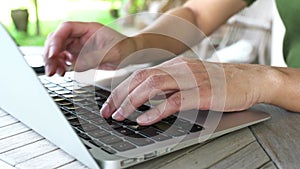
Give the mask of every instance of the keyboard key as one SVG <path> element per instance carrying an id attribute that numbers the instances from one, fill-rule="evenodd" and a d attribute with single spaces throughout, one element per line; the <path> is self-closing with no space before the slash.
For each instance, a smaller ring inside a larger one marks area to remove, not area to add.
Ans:
<path id="1" fill-rule="evenodd" d="M 80 89 L 87 91 L 92 92 L 95 90 L 95 86 L 85 86 Z"/>
<path id="2" fill-rule="evenodd" d="M 148 127 L 148 128 L 141 130 L 140 133 L 149 137 L 151 137 L 151 139 L 153 139 L 157 141 L 163 141 L 171 138 L 171 137 L 154 128 L 152 127 Z"/>
<path id="3" fill-rule="evenodd" d="M 112 148 L 116 149 L 116 150 L 121 152 L 129 150 L 136 148 L 137 147 L 128 142 L 122 141 L 123 142 L 119 142 L 110 146 L 112 146 Z"/>
<path id="4" fill-rule="evenodd" d="M 163 121 L 171 125 L 176 121 L 177 117 L 173 115 L 172 115 L 170 116 L 169 116 L 166 118 L 161 121 Z"/>
<path id="5" fill-rule="evenodd" d="M 109 123 L 111 122 L 107 122 L 102 124 L 101 123 L 101 127 L 102 127 L 109 131 L 112 131 L 122 127 L 122 126 L 116 123 L 117 122 L 113 122 Z"/>
<path id="6" fill-rule="evenodd" d="M 74 88 L 73 93 L 75 93 L 79 95 L 86 93 L 89 93 L 85 90 L 79 89 L 75 89 Z"/>
<path id="7" fill-rule="evenodd" d="M 63 87 L 73 87 L 74 86 L 73 82 L 66 82 L 58 84 Z"/>
<path id="8" fill-rule="evenodd" d="M 163 122 L 159 122 L 152 125 L 152 126 L 164 132 L 165 131 L 167 130 L 172 126 L 168 124 Z"/>
<path id="9" fill-rule="evenodd" d="M 78 119 L 74 119 L 72 120 L 68 120 L 71 125 L 72 126 L 77 127 L 85 124 L 89 122 L 87 122 L 82 120 L 80 122 Z"/>
<path id="10" fill-rule="evenodd" d="M 44 87 L 49 88 L 53 88 L 57 86 L 56 84 L 48 82 L 47 84 L 44 84 Z"/>
<path id="11" fill-rule="evenodd" d="M 137 122 L 126 119 L 120 123 L 122 123 L 122 124 L 131 129 L 135 131 L 139 131 L 144 129 L 149 127 L 147 126 L 140 126 Z"/>
<path id="12" fill-rule="evenodd" d="M 191 133 L 200 131 L 204 129 L 202 126 L 195 124 L 194 124 L 192 128 L 190 130 Z"/>
<path id="13" fill-rule="evenodd" d="M 79 104 L 83 106 L 86 106 L 96 104 L 92 102 L 84 99 L 85 100 L 76 101 L 76 104 Z"/>
<path id="14" fill-rule="evenodd" d="M 101 116 L 90 112 L 85 114 L 79 115 L 83 118 L 89 120 L 93 119 L 102 118 Z"/>
<path id="15" fill-rule="evenodd" d="M 39 76 L 40 79 L 40 81 L 44 86 L 50 84 L 53 84 L 44 78 L 40 77 Z"/>
<path id="16" fill-rule="evenodd" d="M 174 125 L 183 130 L 188 131 L 193 127 L 193 124 L 186 120 L 182 119 L 177 119 L 174 123 Z"/>
<path id="17" fill-rule="evenodd" d="M 97 118 L 96 118 L 89 120 L 96 125 L 100 125 L 99 126 L 103 124 L 104 123 L 106 123 L 106 121 L 101 117 Z"/>
<path id="18" fill-rule="evenodd" d="M 60 96 L 56 95 L 57 96 L 53 96 L 52 99 L 56 102 L 58 102 L 66 100 L 66 99 Z"/>
<path id="19" fill-rule="evenodd" d="M 56 85 L 54 86 L 48 87 L 47 86 L 48 90 L 55 91 L 64 90 L 64 88 Z"/>
<path id="20" fill-rule="evenodd" d="M 72 114 L 68 114 L 70 115 L 65 116 L 68 121 L 73 120 L 78 120 L 78 117 Z"/>
<path id="21" fill-rule="evenodd" d="M 77 130 L 76 131 L 77 135 L 82 138 L 88 141 L 92 139 L 87 135 L 86 134 L 81 132 Z"/>
<path id="22" fill-rule="evenodd" d="M 117 152 L 111 148 L 106 146 L 103 146 L 100 148 L 110 154 L 114 154 Z"/>
<path id="23" fill-rule="evenodd" d="M 71 91 L 66 89 L 62 89 L 64 90 L 60 90 L 54 91 L 54 92 L 61 95 L 67 94 L 71 94 Z"/>
<path id="24" fill-rule="evenodd" d="M 99 103 L 103 104 L 107 99 L 108 98 L 96 96 L 94 98 L 95 102 L 96 100 L 98 104 Z"/>
<path id="25" fill-rule="evenodd" d="M 72 94 L 64 94 L 66 95 L 62 95 L 67 98 L 72 99 L 76 97 L 76 95 Z"/>
<path id="26" fill-rule="evenodd" d="M 84 108 L 78 107 L 80 108 L 75 109 L 74 113 L 78 115 L 88 114 L 91 113 L 90 111 Z"/>
<path id="27" fill-rule="evenodd" d="M 96 96 L 102 97 L 100 96 L 107 98 L 110 94 L 110 92 L 100 88 L 99 87 L 95 87 L 95 92 Z"/>
<path id="28" fill-rule="evenodd" d="M 113 143 L 117 143 L 122 141 L 122 139 L 116 136 L 112 135 L 108 135 L 104 137 L 100 137 L 99 140 L 105 144 L 110 145 L 115 144 Z"/>
<path id="29" fill-rule="evenodd" d="M 171 125 L 164 122 L 159 122 L 153 125 L 153 127 L 154 127 L 165 133 L 170 136 L 181 136 L 187 134 L 188 134 L 188 132 L 183 130 L 179 128 L 174 125 L 171 126 Z"/>
<path id="30" fill-rule="evenodd" d="M 74 96 L 72 99 L 72 101 L 77 103 L 78 102 L 85 100 L 85 99 L 81 97 L 80 98 L 77 94 L 75 98 Z"/>
<path id="31" fill-rule="evenodd" d="M 90 123 L 88 123 L 86 124 L 81 125 L 82 130 L 86 132 L 97 130 L 100 128 Z"/>
<path id="32" fill-rule="evenodd" d="M 139 107 L 138 106 L 137 110 L 145 112 L 143 111 L 146 111 L 150 109 L 150 107 L 146 105 L 143 105 Z"/>
<path id="33" fill-rule="evenodd" d="M 134 132 L 126 128 L 121 127 L 119 128 L 118 128 L 113 131 L 114 133 L 115 134 L 121 136 L 126 136 L 136 134 Z"/>
<path id="34" fill-rule="evenodd" d="M 138 134 L 134 134 L 130 135 L 126 137 L 125 138 L 125 139 L 138 146 L 144 146 L 155 143 L 154 141 L 150 140 L 150 139 Z"/>
<path id="35" fill-rule="evenodd" d="M 73 86 L 64 87 L 68 90 L 73 91 L 74 90 L 74 86 Z"/>
<path id="36" fill-rule="evenodd" d="M 119 122 L 125 125 L 136 125 L 134 126 L 138 125 L 138 123 L 134 121 L 128 120 L 130 119 L 124 119 L 126 120 Z"/>
<path id="37" fill-rule="evenodd" d="M 62 100 L 55 103 L 59 104 L 57 105 L 64 106 L 73 106 L 73 103 L 67 100 Z"/>
<path id="38" fill-rule="evenodd" d="M 101 114 L 100 113 L 101 106 L 100 106 L 96 104 L 92 104 L 94 105 L 84 106 L 86 107 L 90 110 L 97 114 Z"/>
<path id="39" fill-rule="evenodd" d="M 99 130 L 95 130 L 88 132 L 88 136 L 89 134 L 90 136 L 95 138 L 99 138 L 110 135 L 110 133 L 101 129 L 97 129 Z"/>
<path id="40" fill-rule="evenodd" d="M 104 145 L 102 143 L 96 140 L 90 140 L 90 144 L 91 143 L 97 147 L 102 147 Z"/>

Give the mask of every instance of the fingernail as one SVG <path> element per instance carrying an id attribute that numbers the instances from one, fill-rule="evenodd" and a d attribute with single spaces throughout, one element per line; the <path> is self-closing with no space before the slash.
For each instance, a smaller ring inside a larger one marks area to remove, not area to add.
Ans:
<path id="1" fill-rule="evenodd" d="M 147 123 L 153 121 L 156 117 L 154 114 L 150 113 L 144 113 L 144 114 L 138 117 L 137 120 L 138 123 Z"/>
<path id="2" fill-rule="evenodd" d="M 50 69 L 49 65 L 45 65 L 45 73 L 48 77 L 50 74 Z"/>
<path id="3" fill-rule="evenodd" d="M 103 117 L 107 117 L 110 111 L 110 110 L 109 106 L 107 102 L 105 102 L 100 110 L 100 115 Z"/>
<path id="4" fill-rule="evenodd" d="M 148 116 L 145 114 L 142 115 L 137 118 L 137 123 L 143 123 L 148 122 Z"/>
<path id="5" fill-rule="evenodd" d="M 113 119 L 118 120 L 123 120 L 124 116 L 123 117 L 123 112 L 121 108 L 119 108 L 112 116 Z"/>
<path id="6" fill-rule="evenodd" d="M 48 59 L 51 59 L 53 57 L 54 51 L 53 47 L 50 47 L 49 52 Z"/>

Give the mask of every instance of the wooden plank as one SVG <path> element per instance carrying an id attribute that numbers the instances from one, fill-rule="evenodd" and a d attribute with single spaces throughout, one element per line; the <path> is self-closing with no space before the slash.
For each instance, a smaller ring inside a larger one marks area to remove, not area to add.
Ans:
<path id="1" fill-rule="evenodd" d="M 74 161 L 74 162 L 68 164 L 57 168 L 58 169 L 88 169 L 86 166 L 79 162 L 78 161 Z"/>
<path id="2" fill-rule="evenodd" d="M 0 117 L 8 115 L 5 111 L 0 108 Z"/>
<path id="3" fill-rule="evenodd" d="M 0 169 L 15 169 L 13 166 L 9 165 L 6 163 L 0 160 Z"/>
<path id="4" fill-rule="evenodd" d="M 268 112 L 272 115 L 272 119 L 252 127 L 254 134 L 257 136 L 258 140 L 265 150 L 267 152 L 278 168 L 299 168 L 300 164 L 300 159 L 299 161 L 300 153 L 300 146 L 299 142 L 300 138 L 300 113 L 294 113 L 288 112 L 284 110 L 273 106 L 263 105 L 259 105 L 255 107 L 260 110 Z"/>
<path id="5" fill-rule="evenodd" d="M 231 169 L 240 168 L 247 169 L 258 168 L 269 161 L 271 160 L 269 158 L 264 151 L 257 142 L 252 142 L 252 143 L 248 145 L 244 148 L 237 152 L 229 156 L 223 160 L 218 163 L 214 164 L 210 169 Z"/>
<path id="6" fill-rule="evenodd" d="M 26 145 L 37 141 L 43 139 L 41 136 L 36 133 L 32 131 L 27 131 L 29 132 L 21 133 L 21 134 L 10 137 L 0 140 L 0 154 L 5 152 L 8 151 L 21 147 Z"/>
<path id="7" fill-rule="evenodd" d="M 66 153 L 59 149 L 43 155 L 24 162 L 17 165 L 16 164 L 16 168 L 25 169 L 43 169 L 47 168 L 48 169 L 52 168 L 56 168 L 67 164 L 73 162 L 75 159 L 72 157 L 66 154 Z"/>
<path id="8" fill-rule="evenodd" d="M 18 122 L 18 120 L 9 115 L 5 115 L 5 116 L 0 117 L 0 127 L 3 127 L 8 125 L 13 124 Z"/>
<path id="9" fill-rule="evenodd" d="M 16 123 L 3 127 L 0 128 L 0 140 L 8 137 L 22 133 L 30 130 L 30 129 L 21 123 L 19 122 L 20 123 Z"/>
<path id="10" fill-rule="evenodd" d="M 7 163 L 0 160 L 0 168 L 3 169 L 16 169 L 16 168 L 8 164 Z"/>
<path id="11" fill-rule="evenodd" d="M 152 160 L 136 166 L 130 168 L 134 169 L 142 168 L 144 169 L 161 168 L 165 169 L 184 168 L 187 166 L 190 168 L 206 168 L 228 156 L 241 149 L 255 140 L 250 130 L 247 128 L 223 136 L 216 139 L 208 143 L 198 147 L 192 151 L 186 151 L 182 150 L 181 156 L 175 156 L 172 154 Z"/>
<path id="12" fill-rule="evenodd" d="M 261 167 L 259 168 L 262 169 L 277 169 L 277 168 L 272 161 L 271 161 L 267 163 Z"/>
<path id="13" fill-rule="evenodd" d="M 25 146 L 8 151 L 2 154 L 0 154 L 0 158 L 11 165 L 15 166 L 16 165 L 23 162 L 27 161 L 31 159 L 42 155 L 58 149 L 55 145 L 51 144 L 50 142 L 45 139 L 44 139 Z"/>

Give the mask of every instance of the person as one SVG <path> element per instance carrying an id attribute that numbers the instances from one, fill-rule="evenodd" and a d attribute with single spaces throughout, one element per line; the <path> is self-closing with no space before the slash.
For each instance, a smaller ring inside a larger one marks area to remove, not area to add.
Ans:
<path id="1" fill-rule="evenodd" d="M 284 53 L 287 63 L 292 67 L 285 68 L 254 64 L 242 64 L 207 62 L 193 58 L 168 56 L 169 60 L 155 66 L 136 71 L 114 89 L 100 111 L 101 115 L 106 118 L 112 117 L 120 122 L 132 114 L 135 109 L 156 95 L 165 94 L 165 100 L 135 119 L 141 125 L 150 125 L 178 111 L 194 109 L 224 111 L 237 111 L 246 109 L 258 103 L 263 103 L 275 105 L 291 111 L 300 112 L 300 106 L 298 102 L 300 95 L 298 84 L 300 84 L 300 70 L 296 66 L 300 67 L 300 52 L 297 23 L 296 13 L 300 3 L 296 0 L 289 1 L 277 0 L 278 9 L 283 19 L 287 29 L 284 45 Z M 114 45 L 102 59 L 101 64 L 98 64 L 99 57 L 78 57 L 83 46 L 98 29 L 106 27 L 99 23 L 65 22 L 60 25 L 57 30 L 48 36 L 45 45 L 45 55 L 44 55 L 46 74 L 50 76 L 56 73 L 63 76 L 66 71 L 67 62 L 76 63 L 75 71 L 83 71 L 94 68 L 105 69 L 116 69 L 120 63 L 133 53 L 146 49 L 156 48 L 175 54 L 179 54 L 188 49 L 190 45 L 198 44 L 203 38 L 194 29 L 199 28 L 205 35 L 210 35 L 230 17 L 251 4 L 255 0 L 190 0 L 182 6 L 168 12 L 160 17 L 148 27 L 136 35 L 128 37 L 107 27 L 108 34 L 104 33 L 98 37 L 103 45 L 113 37 L 117 37 L 122 40 Z M 163 32 L 181 39 L 174 38 L 152 32 Z M 158 57 L 152 55 L 142 55 L 149 60 Z M 224 93 L 224 99 L 219 101 L 217 93 Z M 195 27 L 186 27 L 187 22 Z M 224 83 L 220 81 L 224 75 Z"/>

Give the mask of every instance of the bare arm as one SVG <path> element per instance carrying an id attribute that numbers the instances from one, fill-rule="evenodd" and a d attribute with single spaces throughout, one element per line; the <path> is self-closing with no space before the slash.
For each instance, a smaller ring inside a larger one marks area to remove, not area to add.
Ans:
<path id="1" fill-rule="evenodd" d="M 203 39 L 204 35 L 209 35 L 213 32 L 220 26 L 226 22 L 228 18 L 235 14 L 239 11 L 246 7 L 246 3 L 242 0 L 192 0 L 189 1 L 181 7 L 172 10 L 163 15 L 152 24 L 135 37 L 137 46 L 137 50 L 148 48 L 158 48 L 166 50 L 176 54 L 179 54 L 184 51 L 189 47 L 191 47 L 198 43 Z M 199 33 L 203 32 L 204 34 Z"/>
<path id="2" fill-rule="evenodd" d="M 300 106 L 299 102 L 300 98 L 300 69 L 296 68 L 287 68 L 269 67 L 270 70 L 274 70 L 278 73 L 273 74 L 273 73 L 266 74 L 266 76 L 270 76 L 273 77 L 273 81 L 272 85 L 268 86 L 264 86 L 264 89 L 273 94 L 269 99 L 268 103 L 278 106 L 291 111 L 300 112 Z M 274 71 L 269 71 L 272 72 Z"/>

